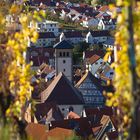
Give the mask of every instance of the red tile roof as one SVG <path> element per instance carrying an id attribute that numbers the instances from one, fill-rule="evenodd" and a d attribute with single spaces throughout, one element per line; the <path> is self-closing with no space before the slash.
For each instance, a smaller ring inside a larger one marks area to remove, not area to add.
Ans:
<path id="1" fill-rule="evenodd" d="M 40 140 L 64 140 L 72 138 L 74 135 L 74 131 L 73 131 L 69 129 L 66 129 L 57 127 L 53 129 L 46 133 L 45 134 Z"/>
<path id="2" fill-rule="evenodd" d="M 25 130 L 27 134 L 28 137 L 34 140 L 40 140 L 42 136 L 46 133 L 48 129 L 46 125 L 37 124 L 33 123 L 29 123 L 26 128 Z"/>
<path id="3" fill-rule="evenodd" d="M 80 118 L 80 116 L 74 112 L 70 111 L 67 116 L 68 119 L 75 119 Z"/>
<path id="4" fill-rule="evenodd" d="M 94 55 L 87 60 L 89 64 L 93 64 L 98 60 L 101 58 L 101 57 L 95 54 L 96 55 Z"/>
<path id="5" fill-rule="evenodd" d="M 96 54 L 97 55 L 101 57 L 102 59 L 104 57 L 105 53 L 104 51 L 100 50 L 94 50 L 92 51 L 85 51 L 85 59 L 89 59 L 91 57 Z"/>
<path id="6" fill-rule="evenodd" d="M 108 10 L 109 10 L 109 6 L 105 5 L 103 6 L 101 6 L 98 10 L 98 11 L 105 12 Z"/>
<path id="7" fill-rule="evenodd" d="M 101 129 L 102 128 L 102 124 L 99 124 L 99 125 L 92 128 L 92 130 L 94 134 L 95 137 Z"/>

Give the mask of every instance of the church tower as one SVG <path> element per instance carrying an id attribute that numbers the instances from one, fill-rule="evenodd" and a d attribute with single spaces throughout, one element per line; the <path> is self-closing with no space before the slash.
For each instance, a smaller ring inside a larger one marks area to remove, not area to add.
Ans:
<path id="1" fill-rule="evenodd" d="M 72 52 L 73 46 L 66 41 L 64 40 L 54 45 L 55 53 L 55 63 L 56 75 L 57 75 L 61 72 L 72 82 L 73 73 L 73 69 L 72 56 Z"/>

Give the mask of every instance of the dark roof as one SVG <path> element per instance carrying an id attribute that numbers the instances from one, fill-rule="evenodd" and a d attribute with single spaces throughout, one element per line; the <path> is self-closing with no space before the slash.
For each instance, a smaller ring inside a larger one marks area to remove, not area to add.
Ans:
<path id="1" fill-rule="evenodd" d="M 117 19 L 112 19 L 112 23 L 116 25 L 117 21 Z"/>
<path id="2" fill-rule="evenodd" d="M 32 0 L 32 5 L 38 4 L 42 3 L 48 6 L 55 6 L 55 2 L 56 2 L 58 1 L 52 2 L 52 0 Z"/>
<path id="3" fill-rule="evenodd" d="M 100 31 L 90 31 L 91 35 L 94 37 L 109 36 L 110 36 L 110 34 L 108 30 L 104 30 Z"/>
<path id="4" fill-rule="evenodd" d="M 44 90 L 41 94 L 41 101 L 44 102 L 57 102 L 55 103 L 63 105 L 68 104 L 83 104 L 83 99 L 81 93 L 74 87 L 73 86 L 70 82 L 65 76 L 63 73 L 59 73 L 59 74 L 53 81 L 46 90 Z"/>
<path id="5" fill-rule="evenodd" d="M 64 40 L 60 42 L 59 42 L 53 46 L 53 48 L 58 49 L 73 49 L 73 46 L 66 41 Z"/>
<path id="6" fill-rule="evenodd" d="M 27 60 L 28 60 L 33 62 L 33 66 L 39 66 L 43 63 L 49 63 L 49 59 L 53 59 L 54 57 L 54 48 L 40 47 L 28 47 L 27 50 Z M 34 52 L 38 55 L 36 56 L 32 56 L 32 52 Z M 47 52 L 48 56 L 46 54 Z"/>
<path id="7" fill-rule="evenodd" d="M 53 32 L 47 32 L 43 33 L 39 33 L 39 39 L 44 38 L 42 39 L 52 38 L 56 38 Z"/>
<path id="8" fill-rule="evenodd" d="M 45 118 L 45 119 L 48 123 L 49 122 L 53 120 L 63 120 L 64 118 L 59 108 L 55 103 L 51 102 L 47 103 L 40 103 L 35 105 L 35 116 L 38 121 L 39 122 L 43 123 L 41 122 L 42 118 L 46 117 Z"/>
<path id="9" fill-rule="evenodd" d="M 72 9 L 78 12 L 79 13 L 83 13 L 81 14 L 88 12 L 93 12 L 93 7 L 71 7 L 71 9 Z"/>
<path id="10" fill-rule="evenodd" d="M 88 76 L 94 84 L 100 89 L 98 90 L 103 90 L 103 88 L 101 84 L 102 81 L 94 76 L 89 70 L 79 81 L 79 82 L 74 86 L 78 88 L 86 79 Z"/>
<path id="11" fill-rule="evenodd" d="M 88 51 L 89 50 L 85 51 L 85 59 L 91 58 L 92 56 L 96 54 L 97 55 L 101 57 L 102 59 L 104 57 L 105 53 L 105 52 L 101 50 L 98 50 Z"/>
<path id="12" fill-rule="evenodd" d="M 71 12 L 69 11 L 71 10 L 67 8 L 63 8 L 62 10 L 67 13 Z"/>
<path id="13" fill-rule="evenodd" d="M 107 128 L 109 123 L 112 122 L 111 125 L 111 127 L 114 127 L 114 125 L 110 117 L 111 116 L 103 115 L 100 121 L 100 122 L 102 125 L 102 127 L 99 133 L 97 134 L 96 139 L 101 139 L 101 137 L 102 137 L 104 133 L 106 133 L 107 130 L 105 129 Z M 113 140 L 112 138 L 111 140 Z M 111 128 L 110 127 L 110 129 L 111 129 Z"/>
<path id="14" fill-rule="evenodd" d="M 52 126 L 52 128 L 58 127 L 62 128 L 71 129 L 75 131 L 77 135 L 79 135 L 83 137 L 87 137 L 93 135 L 92 126 L 90 123 L 88 118 L 79 118 L 77 119 L 69 119 L 61 121 L 53 121 L 51 122 Z"/>
<path id="15" fill-rule="evenodd" d="M 82 32 L 78 31 L 66 31 L 68 32 L 63 32 L 66 38 L 83 38 Z"/>
<path id="16" fill-rule="evenodd" d="M 116 131 L 112 131 L 114 132 L 107 132 L 106 134 L 109 140 L 118 140 L 118 132 Z"/>
<path id="17" fill-rule="evenodd" d="M 114 115 L 114 112 L 112 107 L 108 107 L 106 106 L 102 108 L 85 108 L 85 112 L 87 116 L 87 117 L 96 115 L 101 116 L 106 115 L 110 116 Z"/>

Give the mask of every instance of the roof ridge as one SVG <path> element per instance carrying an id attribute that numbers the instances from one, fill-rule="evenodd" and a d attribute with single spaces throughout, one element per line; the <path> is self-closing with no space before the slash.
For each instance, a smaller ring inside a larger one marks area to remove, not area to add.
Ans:
<path id="1" fill-rule="evenodd" d="M 100 82 L 101 80 L 97 78 L 89 71 L 85 73 L 85 74 L 78 82 L 78 83 L 74 86 L 78 88 L 84 81 L 88 75 L 91 81 L 92 79 L 92 82 L 94 82 L 94 83 L 98 88 L 99 86 L 99 89 L 103 90 L 103 88 Z M 93 81 L 93 80 L 94 80 L 94 81 Z"/>
<path id="2" fill-rule="evenodd" d="M 54 89 L 58 83 L 62 76 L 63 75 L 61 71 L 54 79 L 50 85 L 42 92 L 41 93 L 41 94 L 45 94 L 48 90 L 49 92 L 50 93 L 54 90 Z M 48 98 L 50 94 L 48 94 L 47 96 L 46 94 L 46 97 L 43 102 Z M 53 86 L 52 87 L 52 85 L 53 85 Z M 42 100 L 42 99 L 41 98 L 41 100 Z"/>

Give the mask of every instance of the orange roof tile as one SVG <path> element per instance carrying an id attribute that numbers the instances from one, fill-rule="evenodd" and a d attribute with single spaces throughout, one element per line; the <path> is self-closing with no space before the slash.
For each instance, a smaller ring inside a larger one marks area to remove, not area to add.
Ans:
<path id="1" fill-rule="evenodd" d="M 26 132 L 28 137 L 34 140 L 40 140 L 43 135 L 45 134 L 48 129 L 47 126 L 39 124 L 31 123 L 29 123 L 25 129 Z"/>
<path id="2" fill-rule="evenodd" d="M 98 11 L 105 12 L 110 9 L 109 8 L 107 5 L 105 5 L 101 7 L 98 9 Z"/>
<path id="3" fill-rule="evenodd" d="M 40 140 L 51 140 L 49 139 L 54 140 L 65 140 L 74 136 L 74 132 L 72 130 L 68 129 L 66 129 L 57 127 L 53 129 L 46 133 L 45 134 Z"/>
<path id="4" fill-rule="evenodd" d="M 93 54 L 93 56 L 89 58 L 88 62 L 91 64 L 95 63 L 95 62 L 101 58 L 101 57 L 95 54 L 94 56 Z"/>
<path id="5" fill-rule="evenodd" d="M 67 118 L 72 119 L 80 118 L 80 116 L 74 112 L 70 111 L 67 116 Z"/>

